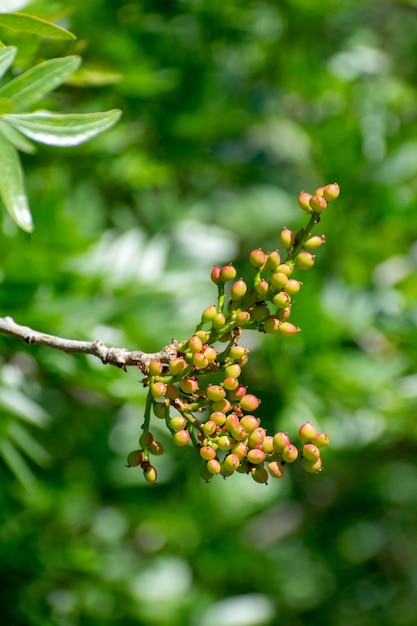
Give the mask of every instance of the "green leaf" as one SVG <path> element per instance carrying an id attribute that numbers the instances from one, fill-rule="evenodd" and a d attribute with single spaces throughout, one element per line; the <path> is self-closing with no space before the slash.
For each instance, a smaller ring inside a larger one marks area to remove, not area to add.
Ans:
<path id="1" fill-rule="evenodd" d="M 0 132 L 0 196 L 9 213 L 14 220 L 21 228 L 27 232 L 33 231 L 33 223 L 24 186 L 23 173 L 17 152 L 13 146 L 3 133 Z"/>
<path id="2" fill-rule="evenodd" d="M 24 110 L 52 90 L 62 84 L 69 75 L 77 69 L 81 62 L 80 56 L 68 56 L 67 57 L 51 59 L 39 64 L 23 73 L 0 88 L 0 97 L 12 99 L 15 103 L 16 110 Z"/>
<path id="3" fill-rule="evenodd" d="M 17 48 L 13 46 L 8 46 L 0 48 L 0 78 L 2 77 L 12 64 L 16 54 Z"/>
<path id="4" fill-rule="evenodd" d="M 0 130 L 18 151 L 24 152 L 30 154 L 34 154 L 37 150 L 33 143 L 31 142 L 17 130 L 8 124 L 4 123 L 0 120 Z"/>
<path id="5" fill-rule="evenodd" d="M 43 467 L 47 466 L 50 461 L 50 455 L 45 449 L 30 433 L 25 427 L 16 420 L 12 420 L 8 425 L 7 430 L 9 436 L 25 455 L 40 466 Z"/>
<path id="6" fill-rule="evenodd" d="M 40 112 L 29 114 L 16 114 L 4 115 L 2 119 L 10 124 L 32 140 L 52 146 L 64 147 L 75 146 L 88 140 L 100 133 L 108 129 L 116 123 L 120 117 L 121 111 L 116 109 L 105 112 L 82 114 L 57 114 L 46 112 Z"/>
<path id="7" fill-rule="evenodd" d="M 32 472 L 29 468 L 25 460 L 12 443 L 7 439 L 0 439 L 0 456 L 12 472 L 25 488 L 29 489 L 31 487 L 37 482 Z"/>
<path id="8" fill-rule="evenodd" d="M 13 29 L 18 31 L 37 35 L 41 37 L 56 39 L 76 39 L 75 35 L 69 31 L 53 23 L 32 15 L 17 12 L 15 13 L 0 14 L 0 26 Z"/>

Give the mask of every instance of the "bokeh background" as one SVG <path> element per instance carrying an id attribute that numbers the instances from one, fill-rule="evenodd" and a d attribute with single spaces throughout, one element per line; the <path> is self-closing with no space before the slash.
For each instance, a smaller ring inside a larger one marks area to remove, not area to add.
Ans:
<path id="1" fill-rule="evenodd" d="M 113 623 L 153 626 L 414 626 L 417 622 L 417 466 L 416 462 L 417 354 L 417 2 L 384 0 L 248 0 L 38 1 L 23 9 L 69 27 L 79 38 L 73 42 L 44 41 L 1 28 L 0 40 L 20 46 L 15 73 L 43 59 L 74 53 L 84 57 L 82 69 L 41 105 L 52 110 L 81 112 L 121 108 L 124 116 L 115 128 L 84 146 L 68 149 L 39 148 L 37 154 L 22 156 L 36 229 L 31 236 L 19 231 L 3 211 L 0 249 L 1 311 L 22 324 L 70 338 L 103 340 L 109 345 L 156 351 L 172 339 L 190 337 L 202 310 L 216 299 L 208 274 L 213 263 L 235 262 L 245 276 L 248 252 L 255 247 L 275 249 L 282 225 L 298 229 L 305 219 L 296 202 L 297 192 L 337 180 L 343 193 L 326 212 L 321 225 L 327 239 L 297 299 L 292 319 L 303 331 L 292 338 L 248 336 L 242 342 L 252 350 L 244 381 L 262 400 L 261 416 L 267 428 L 294 433 L 306 418 L 331 435 L 332 445 L 324 454 L 325 471 L 314 477 L 295 468 L 265 487 L 244 476 L 202 483 L 194 450 L 175 448 L 157 421 L 153 429 L 167 450 L 158 460 L 159 487 L 146 485 L 139 471 L 124 468 L 126 454 L 136 446 L 146 396 L 135 369 L 124 373 L 82 356 L 70 356 L 0 336 L 0 598 L 2 619 L 11 626 L 93 626 Z"/>

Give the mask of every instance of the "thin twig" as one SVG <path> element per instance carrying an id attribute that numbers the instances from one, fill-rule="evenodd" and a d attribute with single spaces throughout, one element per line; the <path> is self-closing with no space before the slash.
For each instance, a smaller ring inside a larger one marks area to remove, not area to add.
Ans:
<path id="1" fill-rule="evenodd" d="M 0 318 L 0 333 L 24 340 L 28 343 L 47 347 L 62 351 L 68 354 L 80 353 L 87 354 L 97 357 L 105 364 L 109 364 L 125 370 L 127 366 L 138 366 L 146 368 L 152 359 L 158 359 L 162 362 L 168 363 L 177 356 L 178 348 L 177 343 L 174 339 L 172 344 L 166 346 L 156 353 L 146 353 L 139 350 L 129 351 L 124 348 L 107 347 L 101 340 L 96 340 L 91 342 L 67 339 L 33 330 L 29 327 L 17 324 L 11 317 Z"/>

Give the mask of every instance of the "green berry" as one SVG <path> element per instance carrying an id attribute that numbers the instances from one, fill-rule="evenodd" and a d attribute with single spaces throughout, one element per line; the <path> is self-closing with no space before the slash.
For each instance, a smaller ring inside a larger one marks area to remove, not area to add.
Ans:
<path id="1" fill-rule="evenodd" d="M 267 256 L 260 248 L 257 249 L 252 251 L 249 256 L 249 260 L 252 266 L 256 268 L 262 268 L 266 262 Z"/>
<path id="2" fill-rule="evenodd" d="M 217 425 L 214 421 L 214 420 L 209 419 L 203 426 L 203 430 L 204 434 L 208 437 L 210 437 L 216 433 L 217 431 Z"/>
<path id="3" fill-rule="evenodd" d="M 277 271 L 284 274 L 288 277 L 293 273 L 293 269 L 294 269 L 292 265 L 285 263 L 278 266 Z"/>
<path id="4" fill-rule="evenodd" d="M 295 266 L 299 269 L 304 270 L 308 270 L 312 268 L 314 264 L 315 258 L 310 252 L 304 251 L 298 254 L 295 259 Z"/>
<path id="5" fill-rule="evenodd" d="M 239 385 L 239 381 L 237 379 L 230 377 L 226 377 L 228 378 L 225 378 L 222 384 L 225 390 L 232 391 L 236 389 Z"/>
<path id="6" fill-rule="evenodd" d="M 228 282 L 232 280 L 236 277 L 236 272 L 237 274 L 235 267 L 231 264 L 229 264 L 224 266 L 220 269 L 220 273 L 219 277 L 221 282 Z"/>
<path id="7" fill-rule="evenodd" d="M 211 401 L 218 401 L 223 400 L 226 396 L 226 391 L 219 385 L 208 385 L 206 391 L 207 399 Z"/>
<path id="8" fill-rule="evenodd" d="M 306 240 L 306 241 L 303 246 L 305 250 L 310 251 L 314 251 L 324 244 L 325 243 L 325 239 L 324 235 L 320 236 L 313 236 Z"/>
<path id="9" fill-rule="evenodd" d="M 322 470 L 322 460 L 320 456 L 316 461 L 311 461 L 304 457 L 304 458 L 301 459 L 301 465 L 303 469 L 309 473 L 313 473 L 316 474 Z"/>
<path id="10" fill-rule="evenodd" d="M 220 473 L 221 469 L 221 467 L 220 462 L 216 459 L 212 459 L 207 462 L 207 468 L 209 472 L 213 475 L 216 475 Z"/>
<path id="11" fill-rule="evenodd" d="M 192 394 L 196 392 L 198 390 L 199 386 L 198 379 L 195 377 L 185 377 L 181 379 L 180 383 L 180 387 L 182 391 L 186 394 Z"/>
<path id="12" fill-rule="evenodd" d="M 217 307 L 213 304 L 205 309 L 203 312 L 202 317 L 202 321 L 203 323 L 207 323 L 211 322 L 214 317 L 216 316 L 217 312 Z"/>
<path id="13" fill-rule="evenodd" d="M 158 376 L 162 373 L 163 365 L 159 359 L 153 359 L 149 364 L 149 372 L 150 376 Z"/>
<path id="14" fill-rule="evenodd" d="M 247 354 L 248 350 L 248 349 L 242 346 L 238 345 L 233 345 L 229 352 L 229 356 L 232 360 L 237 361 Z"/>
<path id="15" fill-rule="evenodd" d="M 247 435 L 247 433 L 244 427 L 239 424 L 240 425 L 234 426 L 230 429 L 230 433 L 233 438 L 236 442 L 240 442 L 246 439 Z"/>
<path id="16" fill-rule="evenodd" d="M 269 435 L 265 435 L 264 439 L 262 443 L 264 452 L 267 454 L 274 454 L 273 436 Z"/>
<path id="17" fill-rule="evenodd" d="M 264 279 L 260 279 L 255 285 L 255 290 L 259 297 L 263 298 L 268 294 L 269 290 L 269 286 L 268 282 Z"/>
<path id="18" fill-rule="evenodd" d="M 239 300 L 246 294 L 247 290 L 247 286 L 245 282 L 241 279 L 237 280 L 239 281 L 234 282 L 231 288 L 231 297 L 233 301 L 237 301 Z"/>
<path id="19" fill-rule="evenodd" d="M 182 358 L 175 358 L 170 362 L 168 367 L 170 375 L 177 376 L 183 373 L 183 372 L 187 367 L 187 362 Z"/>
<path id="20" fill-rule="evenodd" d="M 194 335 L 189 339 L 188 343 L 188 347 L 191 352 L 195 354 L 201 352 L 203 344 L 203 343 L 199 337 L 195 335 Z"/>
<path id="21" fill-rule="evenodd" d="M 324 187 L 323 194 L 324 197 L 327 202 L 331 202 L 335 200 L 339 197 L 340 193 L 340 188 L 338 184 L 336 183 L 332 183 L 334 184 L 329 184 Z"/>
<path id="22" fill-rule="evenodd" d="M 222 328 L 225 324 L 225 317 L 223 313 L 222 312 L 218 312 L 214 317 L 212 320 L 212 325 L 214 329 L 218 329 Z"/>
<path id="23" fill-rule="evenodd" d="M 153 412 L 156 417 L 160 419 L 165 419 L 165 412 L 167 407 L 167 403 L 166 405 L 164 401 L 160 403 L 154 403 L 153 406 Z"/>
<path id="24" fill-rule="evenodd" d="M 254 481 L 261 484 L 266 484 L 268 480 L 268 474 L 267 470 L 263 467 L 255 467 L 251 469 L 251 475 Z"/>
<path id="25" fill-rule="evenodd" d="M 167 385 L 166 394 L 165 394 L 167 399 L 170 400 L 174 400 L 178 398 L 180 394 L 179 390 L 174 384 L 168 383 Z"/>
<path id="26" fill-rule="evenodd" d="M 157 473 L 156 468 L 151 465 L 148 465 L 144 471 L 144 477 L 147 482 L 151 484 L 155 484 L 157 479 Z"/>
<path id="27" fill-rule="evenodd" d="M 247 387 L 243 385 L 239 385 L 235 390 L 228 392 L 228 396 L 232 402 L 237 402 L 241 400 L 246 394 Z"/>
<path id="28" fill-rule="evenodd" d="M 278 267 L 281 262 L 281 259 L 280 254 L 278 250 L 275 250 L 268 255 L 265 268 L 274 271 Z"/>
<path id="29" fill-rule="evenodd" d="M 197 353 L 193 355 L 192 361 L 194 366 L 199 369 L 204 369 L 208 367 L 209 362 L 205 354 L 201 353 Z"/>
<path id="30" fill-rule="evenodd" d="M 254 448 L 260 444 L 262 444 L 264 440 L 265 436 L 265 432 L 263 428 L 258 427 L 251 432 L 248 437 L 248 443 L 249 447 Z"/>
<path id="31" fill-rule="evenodd" d="M 210 346 L 207 346 L 204 351 L 203 353 L 204 355 L 207 359 L 209 363 L 211 363 L 215 361 L 217 357 L 217 353 L 216 349 Z"/>
<path id="32" fill-rule="evenodd" d="M 229 453 L 225 458 L 223 462 L 224 466 L 226 470 L 232 472 L 236 471 L 240 464 L 240 460 L 238 456 L 233 453 Z"/>
<path id="33" fill-rule="evenodd" d="M 165 396 L 167 388 L 166 384 L 162 382 L 155 382 L 150 385 L 150 390 L 152 395 L 154 399 L 159 399 Z"/>
<path id="34" fill-rule="evenodd" d="M 220 411 L 215 411 L 211 413 L 210 417 L 210 421 L 213 421 L 216 425 L 220 427 L 224 425 L 226 421 L 226 414 Z"/>
<path id="35" fill-rule="evenodd" d="M 260 421 L 259 419 L 252 415 L 248 414 L 247 414 L 240 419 L 240 423 L 244 428 L 247 433 L 250 433 L 259 427 Z"/>
<path id="36" fill-rule="evenodd" d="M 127 457 L 127 463 L 126 467 L 136 467 L 140 465 L 142 465 L 141 464 L 143 460 L 143 451 L 141 450 L 135 450 L 131 452 L 130 452 Z"/>
<path id="37" fill-rule="evenodd" d="M 281 291 L 280 292 L 273 296 L 272 301 L 275 306 L 279 309 L 283 309 L 288 306 L 291 302 L 291 298 L 289 294 L 285 292 Z M 291 281 L 286 281 L 289 282 Z"/>
<path id="38" fill-rule="evenodd" d="M 239 442 L 238 442 L 232 447 L 231 452 L 235 454 L 241 460 L 245 458 L 247 454 L 248 450 L 248 446 L 242 441 L 241 441 Z"/>
<path id="39" fill-rule="evenodd" d="M 225 435 L 219 437 L 217 441 L 218 448 L 223 451 L 227 451 L 231 449 L 235 443 L 229 436 Z"/>
<path id="40" fill-rule="evenodd" d="M 251 320 L 257 323 L 261 323 L 263 322 L 269 317 L 270 313 L 268 306 L 265 304 L 258 304 L 252 309 L 251 314 Z"/>
<path id="41" fill-rule="evenodd" d="M 285 292 L 290 295 L 294 295 L 299 292 L 299 291 L 301 287 L 302 283 L 294 279 L 289 279 L 284 287 Z"/>
<path id="42" fill-rule="evenodd" d="M 183 429 L 184 429 L 187 424 L 187 419 L 184 417 L 179 415 L 172 418 L 169 423 L 170 427 L 175 431 L 179 431 Z"/>
<path id="43" fill-rule="evenodd" d="M 247 311 L 240 311 L 236 316 L 235 320 L 235 324 L 238 326 L 245 326 L 250 320 L 250 313 Z"/>
<path id="44" fill-rule="evenodd" d="M 226 377 L 238 378 L 240 376 L 241 372 L 241 368 L 239 364 L 235 363 L 227 365 L 224 369 L 224 373 Z"/>
<path id="45" fill-rule="evenodd" d="M 216 451 L 210 446 L 204 446 L 200 448 L 199 453 L 202 459 L 206 461 L 208 461 L 215 458 L 216 456 Z"/>
<path id="46" fill-rule="evenodd" d="M 294 232 L 287 228 L 285 228 L 281 231 L 280 235 L 280 239 L 281 243 L 285 249 L 289 249 L 294 245 L 295 241 L 295 237 Z"/>
<path id="47" fill-rule="evenodd" d="M 272 286 L 276 289 L 282 289 L 286 284 L 288 280 L 288 276 L 282 272 L 278 271 L 271 275 L 271 282 Z"/>
<path id="48" fill-rule="evenodd" d="M 226 414 L 231 410 L 232 406 L 229 400 L 225 399 L 217 401 L 213 401 L 210 403 L 212 411 L 218 411 L 222 412 Z M 228 392 L 231 393 L 236 393 L 234 392 Z"/>

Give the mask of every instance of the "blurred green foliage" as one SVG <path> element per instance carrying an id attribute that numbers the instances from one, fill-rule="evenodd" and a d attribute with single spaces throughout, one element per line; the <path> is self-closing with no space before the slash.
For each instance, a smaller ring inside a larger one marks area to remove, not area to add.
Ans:
<path id="1" fill-rule="evenodd" d="M 264 488 L 241 476 L 207 485 L 198 478 L 199 463 L 192 449 L 174 449 L 158 422 L 154 428 L 167 453 L 157 459 L 161 485 L 151 489 L 136 470 L 124 468 L 126 454 L 135 447 L 146 396 L 133 369 L 126 374 L 82 356 L 69 356 L 1 337 L 0 603 L 4 620 L 11 625 L 73 626 L 115 623 L 166 626 L 265 626 L 276 624 L 335 626 L 413 626 L 417 620 L 415 600 L 417 545 L 416 485 L 417 327 L 416 287 L 417 191 L 417 2 L 380 0 L 321 1 L 153 0 L 96 2 L 35 0 L 23 10 L 57 22 L 77 35 L 77 41 L 38 40 L 0 26 L 0 41 L 19 48 L 17 71 L 52 57 L 80 54 L 85 62 L 67 84 L 41 102 L 49 110 L 87 112 L 119 108 L 125 113 L 116 127 L 88 144 L 60 151 L 46 147 L 22 158 L 36 229 L 29 237 L 3 213 L 0 255 L 1 313 L 43 331 L 78 339 L 100 338 L 108 344 L 155 351 L 175 337 L 182 339 L 190 335 L 203 308 L 216 299 L 208 274 L 212 264 L 232 261 L 247 272 L 247 254 L 253 247 L 275 248 L 281 226 L 299 228 L 304 217 L 296 206 L 297 193 L 336 180 L 343 190 L 340 200 L 325 213 L 322 228 L 328 239 L 296 300 L 293 316 L 303 332 L 292 338 L 246 337 L 252 358 L 245 371 L 246 382 L 261 399 L 264 424 L 293 432 L 304 419 L 310 419 L 332 437 L 322 475 L 310 476 L 296 469 Z"/>

